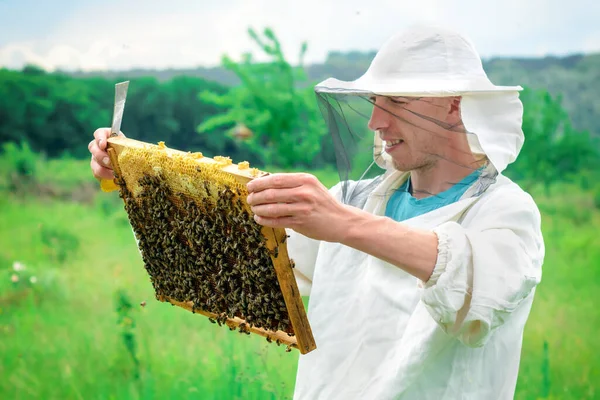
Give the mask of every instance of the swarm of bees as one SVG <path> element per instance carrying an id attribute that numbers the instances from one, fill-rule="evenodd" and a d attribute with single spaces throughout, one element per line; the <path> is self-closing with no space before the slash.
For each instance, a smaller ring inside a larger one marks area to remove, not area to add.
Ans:
<path id="1" fill-rule="evenodd" d="M 243 185 L 193 161 L 199 157 L 174 157 L 153 149 L 127 149 L 118 156 L 120 167 L 115 180 L 118 186 L 146 268 L 158 299 L 192 304 L 192 311 L 204 311 L 213 315 L 208 321 L 221 325 L 232 319 L 240 319 L 244 322 L 236 326 L 228 324 L 229 328 L 250 335 L 250 328 L 255 327 L 270 331 L 283 331 L 291 338 L 295 334 L 272 260 L 278 250 L 268 248 L 260 226 L 254 220 L 245 199 L 248 193 Z M 267 341 L 281 344 L 280 340 L 267 336 Z M 292 350 L 289 344 L 286 350 Z"/>

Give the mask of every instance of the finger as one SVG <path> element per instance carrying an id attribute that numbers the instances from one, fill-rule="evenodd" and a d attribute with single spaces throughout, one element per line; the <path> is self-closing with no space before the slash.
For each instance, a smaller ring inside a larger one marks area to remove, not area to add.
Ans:
<path id="1" fill-rule="evenodd" d="M 100 150 L 96 142 L 94 140 L 92 144 L 91 142 L 90 151 L 91 155 L 92 153 L 92 158 L 99 164 L 112 170 L 112 166 L 107 152 Z"/>
<path id="2" fill-rule="evenodd" d="M 293 219 L 289 217 L 272 218 L 266 217 L 262 217 L 254 214 L 254 219 L 256 223 L 263 226 L 275 228 L 292 228 L 294 225 Z"/>
<path id="3" fill-rule="evenodd" d="M 278 203 L 293 203 L 301 201 L 305 196 L 302 195 L 302 188 L 294 188 L 290 189 L 266 189 L 262 191 L 249 194 L 247 198 L 247 203 L 252 206 L 255 205 Z"/>
<path id="4" fill-rule="evenodd" d="M 107 141 L 108 137 L 110 137 L 111 132 L 111 128 L 98 128 L 94 133 L 94 137 L 96 142 L 99 149 L 104 150 L 106 149 Z"/>
<path id="5" fill-rule="evenodd" d="M 301 215 L 305 215 L 309 213 L 309 207 L 303 204 L 293 203 L 295 204 L 278 203 L 273 204 L 268 204 L 253 206 L 251 208 L 252 212 L 256 215 L 263 217 L 275 218 L 284 217 L 292 217 Z"/>
<path id="6" fill-rule="evenodd" d="M 92 157 L 91 164 L 91 168 L 94 176 L 98 179 L 113 179 L 114 175 L 112 170 L 102 166 L 94 159 Z"/>
<path id="7" fill-rule="evenodd" d="M 247 184 L 247 188 L 250 193 L 260 191 L 271 188 L 279 189 L 286 188 L 292 188 L 300 186 L 307 183 L 312 179 L 316 179 L 312 175 L 301 173 L 280 173 L 278 174 L 274 174 L 254 179 Z"/>

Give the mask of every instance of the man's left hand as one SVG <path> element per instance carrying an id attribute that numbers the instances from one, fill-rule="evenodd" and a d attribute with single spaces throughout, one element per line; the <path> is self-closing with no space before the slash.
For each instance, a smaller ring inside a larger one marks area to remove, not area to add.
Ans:
<path id="1" fill-rule="evenodd" d="M 332 242 L 342 242 L 348 226 L 352 219 L 352 210 L 335 199 L 314 175 L 302 173 L 283 173 L 270 175 L 252 180 L 247 186 L 249 193 L 247 201 L 254 213 L 254 218 L 257 223 L 265 226 L 277 228 L 290 228 L 310 238 Z"/>

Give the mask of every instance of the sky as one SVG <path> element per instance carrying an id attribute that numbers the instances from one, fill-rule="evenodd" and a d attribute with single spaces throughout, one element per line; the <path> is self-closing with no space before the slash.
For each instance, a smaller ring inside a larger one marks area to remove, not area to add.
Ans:
<path id="1" fill-rule="evenodd" d="M 600 52 L 600 1 L 591 0 L 294 0 L 0 0 L 0 66 L 18 70 L 27 64 L 37 65 L 47 70 L 124 70 L 134 68 L 188 68 L 217 66 L 224 54 L 238 60 L 243 53 L 250 52 L 260 61 L 260 51 L 246 33 L 249 26 L 261 32 L 266 26 L 272 28 L 282 44 L 286 57 L 296 63 L 302 41 L 308 42 L 305 63 L 323 63 L 329 51 L 375 51 L 391 36 L 414 24 L 432 23 L 461 31 L 472 40 L 483 58 L 511 56 L 530 57 Z"/>

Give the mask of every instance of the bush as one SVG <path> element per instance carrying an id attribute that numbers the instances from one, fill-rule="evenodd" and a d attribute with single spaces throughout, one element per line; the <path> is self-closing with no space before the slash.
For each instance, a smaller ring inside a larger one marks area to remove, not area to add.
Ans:
<path id="1" fill-rule="evenodd" d="M 44 246 L 44 251 L 53 262 L 56 262 L 61 264 L 65 262 L 67 258 L 75 253 L 79 248 L 80 243 L 78 237 L 64 230 L 50 227 L 42 226 L 40 230 L 41 240 Z"/>
<path id="2" fill-rule="evenodd" d="M 37 170 L 38 156 L 31 148 L 27 142 L 22 141 L 19 146 L 15 143 L 5 143 L 2 147 L 2 156 L 3 162 L 2 168 L 7 179 L 6 182 L 10 191 L 17 190 L 22 187 L 29 185 L 34 182 Z"/>
<path id="3" fill-rule="evenodd" d="M 593 202 L 596 209 L 600 210 L 600 186 L 598 186 L 595 190 L 593 194 Z"/>

